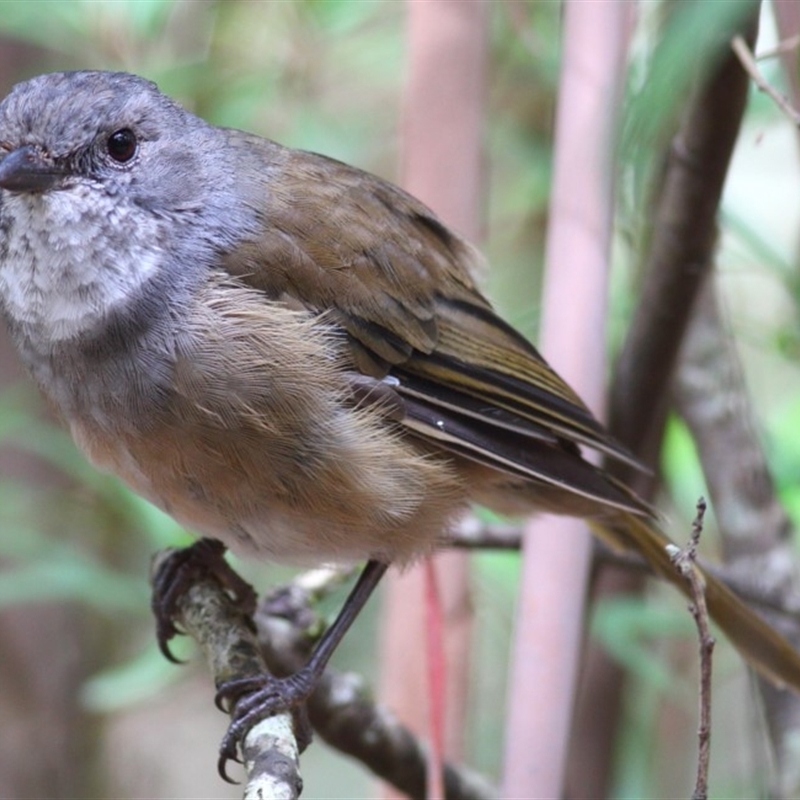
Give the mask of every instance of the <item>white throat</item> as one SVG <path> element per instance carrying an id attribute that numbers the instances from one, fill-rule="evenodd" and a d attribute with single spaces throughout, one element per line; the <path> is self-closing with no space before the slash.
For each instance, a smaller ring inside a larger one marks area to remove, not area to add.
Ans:
<path id="1" fill-rule="evenodd" d="M 2 216 L 13 221 L 8 230 L 5 255 L 0 260 L 0 292 L 7 315 L 23 328 L 52 343 L 68 340 L 95 328 L 111 310 L 126 302 L 159 266 L 162 257 L 155 218 L 124 206 L 89 185 L 79 183 L 69 188 L 36 195 L 4 193 Z M 138 236 L 129 235 L 135 224 Z"/>

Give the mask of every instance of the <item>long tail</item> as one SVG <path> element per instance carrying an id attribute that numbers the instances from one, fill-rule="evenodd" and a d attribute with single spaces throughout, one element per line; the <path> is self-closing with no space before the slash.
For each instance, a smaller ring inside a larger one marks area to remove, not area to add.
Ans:
<path id="1" fill-rule="evenodd" d="M 786 639 L 749 607 L 730 589 L 718 579 L 697 565 L 705 584 L 705 599 L 711 617 L 736 647 L 748 663 L 773 683 L 800 691 L 800 654 Z M 687 580 L 679 574 L 672 562 L 667 549 L 673 543 L 652 522 L 628 512 L 620 512 L 611 520 L 592 520 L 590 524 L 595 533 L 615 548 L 623 547 L 639 552 L 653 568 L 685 594 L 689 595 L 690 591 Z"/>

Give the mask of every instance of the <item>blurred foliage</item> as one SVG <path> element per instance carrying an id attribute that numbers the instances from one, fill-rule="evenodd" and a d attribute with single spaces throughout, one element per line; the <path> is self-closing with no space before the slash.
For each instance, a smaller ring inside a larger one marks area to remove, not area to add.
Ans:
<path id="1" fill-rule="evenodd" d="M 673 129 L 694 82 L 720 54 L 742 22 L 758 4 L 752 0 L 740 0 L 710 5 L 699 2 L 676 2 L 672 0 L 664 3 L 646 2 L 642 4 L 642 16 L 632 48 L 634 60 L 629 71 L 629 90 L 619 142 L 619 151 L 626 165 L 647 174 L 654 155 L 660 154 Z"/>
<path id="2" fill-rule="evenodd" d="M 393 0 L 295 0 L 288 2 L 157 0 L 5 0 L 0 8 L 0 48 L 30 46 L 1 76 L 5 85 L 48 69 L 103 68 L 133 70 L 158 82 L 162 89 L 214 123 L 250 129 L 291 145 L 323 152 L 393 179 L 397 175 L 398 121 L 404 73 L 404 4 Z M 145 580 L 148 551 L 189 539 L 171 520 L 83 462 L 63 431 L 46 420 L 31 388 L 8 388 L 0 397 L 0 445 L 43 460 L 59 478 L 41 486 L 0 475 L 0 604 L 76 601 L 104 616 L 135 620 L 141 632 L 109 652 L 105 671 L 87 682 L 82 698 L 88 709 L 107 710 L 138 700 L 180 676 L 180 671 L 161 662 L 150 642 Z M 800 458 L 794 445 L 800 425 L 798 313 L 800 309 L 797 228 L 800 207 L 796 134 L 766 98 L 754 95 L 724 201 L 719 260 L 722 287 L 731 321 L 740 342 L 781 494 L 796 522 L 800 517 Z M 535 334 L 551 165 L 551 131 L 558 81 L 560 12 L 557 2 L 511 2 L 491 4 L 491 66 L 486 118 L 486 252 L 493 267 L 488 288 L 509 320 L 530 335 Z M 621 340 L 635 297 L 636 273 L 647 238 L 647 207 L 663 154 L 693 80 L 706 58 L 750 5 L 746 3 L 660 2 L 641 2 L 619 135 L 619 204 L 609 334 L 613 350 Z M 628 703 L 629 721 L 619 745 L 618 797 L 655 793 L 651 767 L 663 744 L 659 724 L 665 703 L 685 703 L 686 692 L 656 641 L 692 632 L 679 608 L 623 599 L 596 608 L 592 633 L 638 677 Z M 474 763 L 490 772 L 499 768 L 506 667 L 518 566 L 514 555 L 489 554 L 475 558 L 478 623 L 471 744 Z M 668 427 L 663 466 L 676 506 L 690 517 L 703 480 L 688 432 L 674 419 Z M 341 652 L 342 664 L 367 662 L 372 638 L 356 633 Z M 778 62 L 763 65 L 769 80 L 781 87 Z M 286 573 L 262 570 L 258 583 L 265 586 Z M 342 781 L 342 797 L 353 791 L 352 769 Z M 374 633 L 375 617 L 369 615 L 358 631 Z M 775 38 L 767 12 L 763 40 Z M 340 789 L 326 782 L 330 797 Z"/>

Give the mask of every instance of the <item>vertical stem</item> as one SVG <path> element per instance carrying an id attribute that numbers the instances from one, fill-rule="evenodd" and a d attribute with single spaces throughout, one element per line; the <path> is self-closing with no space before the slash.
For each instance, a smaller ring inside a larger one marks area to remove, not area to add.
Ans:
<path id="1" fill-rule="evenodd" d="M 609 110 L 617 108 L 629 29 L 629 3 L 590 3 L 569 0 L 564 7 L 564 48 L 555 135 L 555 168 L 547 246 L 541 344 L 545 355 L 597 412 L 602 403 L 604 381 L 606 292 L 613 202 L 612 160 L 615 117 Z M 504 792 L 507 797 L 560 797 L 563 793 L 565 766 L 582 644 L 586 586 L 591 562 L 591 536 L 584 525 L 571 519 L 545 517 L 528 524 L 523 549 L 523 580 L 512 659 L 505 757 Z"/>

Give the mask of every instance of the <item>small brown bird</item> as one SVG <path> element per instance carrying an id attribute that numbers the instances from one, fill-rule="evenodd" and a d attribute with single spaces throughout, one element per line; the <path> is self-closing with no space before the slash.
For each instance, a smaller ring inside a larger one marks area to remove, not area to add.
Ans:
<path id="1" fill-rule="evenodd" d="M 16 86 L 0 105 L 0 305 L 22 359 L 92 462 L 113 473 L 192 530 L 258 558 L 313 563 L 370 560 L 347 606 L 303 671 L 289 680 L 233 686 L 253 691 L 238 708 L 224 754 L 253 719 L 306 698 L 338 640 L 390 563 L 406 563 L 440 545 L 451 524 L 473 500 L 505 514 L 542 510 L 586 517 L 607 540 L 641 553 L 653 568 L 684 591 L 647 506 L 606 472 L 583 459 L 582 448 L 630 461 L 573 392 L 522 336 L 497 316 L 470 277 L 479 254 L 416 199 L 377 177 L 328 158 L 287 148 L 250 134 L 212 126 L 184 110 L 145 79 L 122 73 L 78 72 L 44 75 Z M 711 575 L 705 575 L 708 604 L 714 618 L 753 666 L 778 682 L 800 689 L 800 658 L 787 642 Z M 163 648 L 173 631 L 169 618 L 174 568 L 161 578 L 160 637 Z M 201 547 L 197 552 L 220 554 L 223 548 Z"/>

